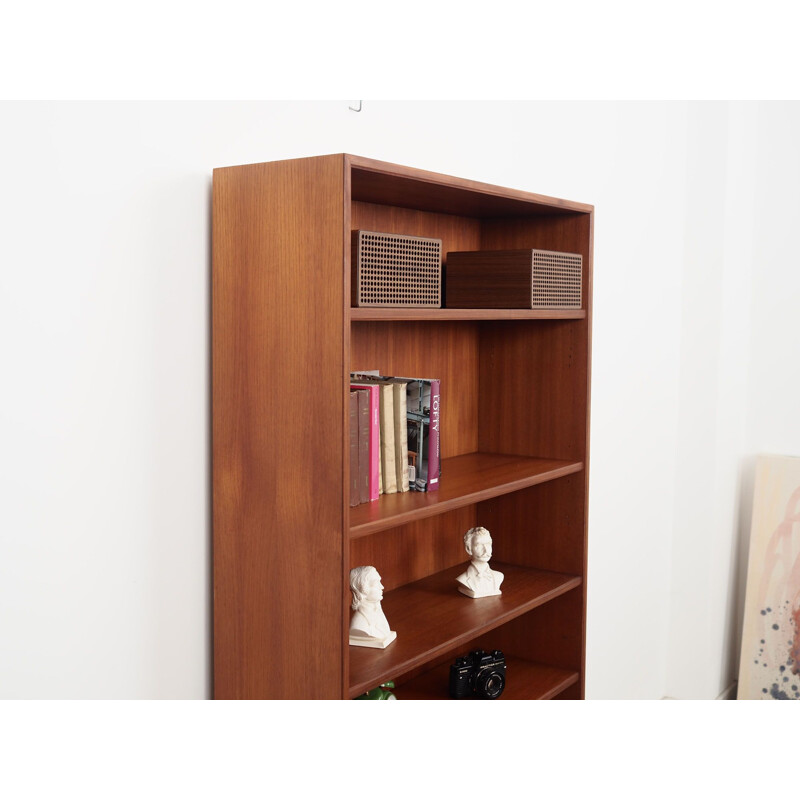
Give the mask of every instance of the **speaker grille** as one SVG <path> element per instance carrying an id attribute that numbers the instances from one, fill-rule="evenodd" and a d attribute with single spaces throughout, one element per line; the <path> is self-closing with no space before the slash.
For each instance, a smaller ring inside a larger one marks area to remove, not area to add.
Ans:
<path id="1" fill-rule="evenodd" d="M 582 255 L 540 250 L 533 250 L 531 301 L 531 308 L 581 308 L 582 272 Z"/>
<path id="2" fill-rule="evenodd" d="M 370 231 L 354 231 L 353 304 L 358 307 L 386 306 L 391 307 L 441 307 L 441 240 Z"/>

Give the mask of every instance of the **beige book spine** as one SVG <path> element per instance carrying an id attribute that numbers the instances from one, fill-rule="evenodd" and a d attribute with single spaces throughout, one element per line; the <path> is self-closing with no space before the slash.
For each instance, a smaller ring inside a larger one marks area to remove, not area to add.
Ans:
<path id="1" fill-rule="evenodd" d="M 381 464 L 384 494 L 397 493 L 398 489 L 396 473 L 395 451 L 394 404 L 394 393 L 392 384 L 383 384 L 381 388 L 380 406 Z"/>
<path id="2" fill-rule="evenodd" d="M 395 454 L 397 488 L 399 492 L 409 492 L 409 487 L 407 420 L 407 404 L 406 395 L 407 387 L 405 383 L 393 383 Z"/>

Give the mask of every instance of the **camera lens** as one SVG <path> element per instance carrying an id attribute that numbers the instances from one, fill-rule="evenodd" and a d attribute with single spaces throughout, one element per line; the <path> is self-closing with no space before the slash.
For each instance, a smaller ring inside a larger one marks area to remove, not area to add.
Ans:
<path id="1" fill-rule="evenodd" d="M 480 677 L 478 684 L 478 690 L 479 694 L 488 699 L 496 699 L 502 694 L 505 684 L 505 678 L 503 674 L 499 672 L 490 671 Z"/>

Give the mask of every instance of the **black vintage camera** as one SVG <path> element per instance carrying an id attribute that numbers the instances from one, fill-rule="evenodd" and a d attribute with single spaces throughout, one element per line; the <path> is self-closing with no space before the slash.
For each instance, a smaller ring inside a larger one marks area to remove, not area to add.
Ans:
<path id="1" fill-rule="evenodd" d="M 503 653 L 497 649 L 489 653 L 480 650 L 474 650 L 467 656 L 457 658 L 455 662 L 450 668 L 449 690 L 451 698 L 458 699 L 473 695 L 485 699 L 497 699 L 502 693 L 505 686 L 506 663 Z"/>

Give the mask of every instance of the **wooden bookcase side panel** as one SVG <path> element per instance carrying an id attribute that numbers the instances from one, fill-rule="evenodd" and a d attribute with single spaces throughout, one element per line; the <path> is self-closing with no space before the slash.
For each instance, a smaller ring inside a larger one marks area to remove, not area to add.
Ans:
<path id="1" fill-rule="evenodd" d="M 343 596 L 344 400 L 344 297 L 342 232 L 344 228 L 343 158 L 336 156 L 214 170 L 213 195 L 212 354 L 214 621 L 214 685 L 217 698 L 341 698 L 345 658 L 343 620 L 337 598 Z M 313 281 L 302 266 L 314 264 Z"/>
<path id="2" fill-rule="evenodd" d="M 489 529 L 493 538 L 493 556 L 503 562 L 540 569 L 586 576 L 586 527 L 584 499 L 585 474 L 583 470 L 562 478 L 478 503 L 476 511 L 477 523 Z"/>
<path id="3" fill-rule="evenodd" d="M 373 564 L 382 576 L 382 582 L 387 592 L 442 571 L 460 563 L 467 564 L 467 556 L 464 549 L 463 534 L 476 524 L 476 505 L 471 505 L 437 516 L 404 525 L 350 541 L 350 567 Z"/>

